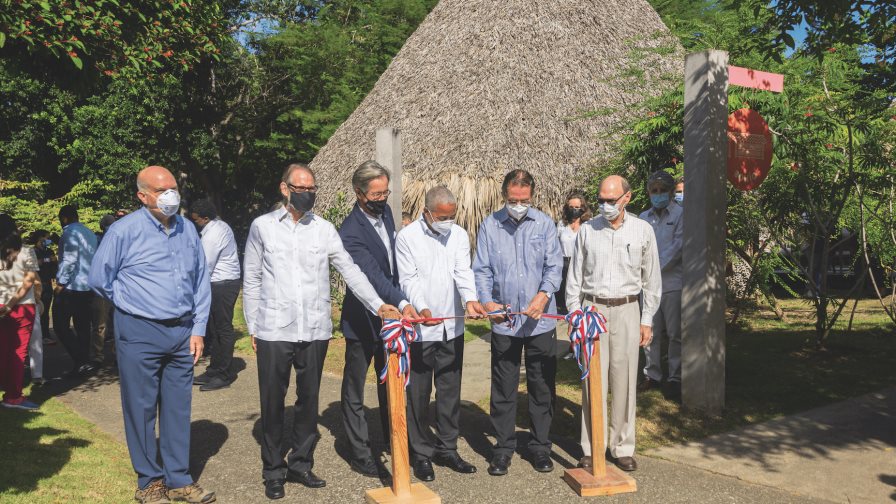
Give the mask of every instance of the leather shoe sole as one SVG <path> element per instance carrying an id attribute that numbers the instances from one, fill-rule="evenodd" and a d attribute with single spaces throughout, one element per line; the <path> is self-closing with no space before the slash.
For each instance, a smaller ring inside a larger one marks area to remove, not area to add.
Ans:
<path id="1" fill-rule="evenodd" d="M 265 495 L 268 499 L 275 500 L 285 497 L 284 480 L 271 480 L 265 482 Z"/>

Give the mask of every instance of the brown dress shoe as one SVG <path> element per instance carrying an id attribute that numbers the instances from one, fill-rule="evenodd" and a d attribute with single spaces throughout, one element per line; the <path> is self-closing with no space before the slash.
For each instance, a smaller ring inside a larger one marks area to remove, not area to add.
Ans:
<path id="1" fill-rule="evenodd" d="M 646 376 L 643 381 L 637 385 L 637 391 L 641 392 L 645 392 L 652 389 L 657 389 L 661 388 L 661 383 Z"/>
<path id="2" fill-rule="evenodd" d="M 170 501 L 168 497 L 168 488 L 161 479 L 153 481 L 143 489 L 138 489 L 135 493 L 134 499 L 142 504 L 170 504 Z"/>
<path id="3" fill-rule="evenodd" d="M 637 468 L 637 463 L 633 457 L 620 457 L 614 460 L 615 465 L 622 470 L 628 472 L 635 471 Z"/>
<path id="4" fill-rule="evenodd" d="M 583 456 L 580 460 L 578 464 L 578 467 L 586 469 L 591 469 L 593 466 L 592 457 L 590 456 Z"/>
<path id="5" fill-rule="evenodd" d="M 215 502 L 216 498 L 215 493 L 204 489 L 195 482 L 187 486 L 179 488 L 173 488 L 168 490 L 168 496 L 172 502 L 183 502 L 205 504 Z"/>

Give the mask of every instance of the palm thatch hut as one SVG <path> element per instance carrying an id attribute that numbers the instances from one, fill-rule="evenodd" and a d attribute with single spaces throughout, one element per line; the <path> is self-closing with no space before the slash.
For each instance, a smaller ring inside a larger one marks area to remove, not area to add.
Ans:
<path id="1" fill-rule="evenodd" d="M 514 168 L 528 169 L 536 177 L 535 205 L 556 216 L 568 190 L 581 184 L 592 167 L 609 157 L 616 134 L 613 129 L 647 96 L 659 93 L 674 78 L 681 78 L 683 62 L 680 47 L 646 0 L 557 0 L 546 2 L 527 0 L 442 0 L 409 38 L 368 95 L 311 162 L 319 182 L 322 207 L 337 205 L 337 193 L 343 191 L 351 201 L 350 174 L 360 163 L 375 156 L 375 129 L 390 126 L 402 131 L 403 210 L 419 216 L 426 190 L 444 183 L 459 197 L 458 222 L 473 235 L 484 217 L 502 205 L 500 185 L 505 173 Z"/>

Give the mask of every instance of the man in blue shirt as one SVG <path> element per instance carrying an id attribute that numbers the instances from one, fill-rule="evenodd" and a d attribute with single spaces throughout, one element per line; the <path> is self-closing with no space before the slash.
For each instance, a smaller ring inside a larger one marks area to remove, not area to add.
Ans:
<path id="1" fill-rule="evenodd" d="M 534 180 L 528 172 L 518 169 L 507 174 L 502 185 L 506 206 L 486 218 L 479 229 L 477 249 L 473 266 L 478 297 L 488 312 L 510 305 L 511 312 L 523 312 L 506 323 L 502 317 L 492 317 L 491 364 L 492 376 L 490 414 L 497 441 L 488 471 L 493 476 L 505 475 L 516 447 L 516 412 L 521 352 L 525 349 L 531 438 L 529 444 L 533 466 L 539 472 L 549 472 L 554 468 L 550 458 L 551 445 L 549 435 L 555 397 L 556 351 L 555 321 L 541 318 L 543 312 L 557 312 L 554 294 L 560 286 L 563 261 L 555 224 L 550 217 L 531 207 Z"/>
<path id="2" fill-rule="evenodd" d="M 53 313 L 53 326 L 58 339 L 62 342 L 74 364 L 70 376 L 92 371 L 92 367 L 89 363 L 91 340 L 91 320 L 93 296 L 87 283 L 88 272 L 97 247 L 97 236 L 79 221 L 77 209 L 72 205 L 65 205 L 60 209 L 59 218 L 63 231 L 59 246 L 60 262 L 56 277 L 55 298 Z M 74 322 L 74 332 L 69 325 Z"/>
<path id="3" fill-rule="evenodd" d="M 151 166 L 142 170 L 137 177 L 137 196 L 145 207 L 128 215 L 110 227 L 103 239 L 90 270 L 89 283 L 92 289 L 115 305 L 114 326 L 126 438 L 133 466 L 138 476 L 138 489 L 134 498 L 142 503 L 162 503 L 172 501 L 209 503 L 215 500 L 214 493 L 204 490 L 195 483 L 189 473 L 191 391 L 194 365 L 201 355 L 210 305 L 210 283 L 204 253 L 195 227 L 177 214 L 180 204 L 176 180 L 166 168 Z M 157 411 L 159 415 L 159 442 L 157 451 L 155 427 Z"/>

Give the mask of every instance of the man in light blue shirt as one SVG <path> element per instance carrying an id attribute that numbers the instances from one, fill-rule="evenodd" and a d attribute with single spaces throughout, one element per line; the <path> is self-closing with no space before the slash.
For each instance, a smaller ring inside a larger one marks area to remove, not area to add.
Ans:
<path id="1" fill-rule="evenodd" d="M 201 355 L 211 299 L 209 275 L 203 250 L 195 226 L 178 215 L 180 199 L 175 178 L 166 168 L 151 166 L 142 170 L 137 179 L 138 197 L 145 207 L 124 217 L 109 228 L 95 256 L 88 279 L 91 289 L 115 304 L 114 326 L 126 438 L 133 466 L 138 476 L 138 489 L 134 498 L 143 503 L 178 501 L 209 503 L 215 500 L 214 494 L 204 490 L 195 483 L 189 473 L 191 391 L 193 367 Z M 155 428 L 157 411 L 159 416 L 159 441 L 157 450 Z"/>
<path id="2" fill-rule="evenodd" d="M 499 317 L 492 317 L 492 379 L 490 413 L 497 440 L 488 473 L 497 476 L 506 474 L 516 447 L 516 411 L 521 353 L 525 348 L 531 438 L 529 444 L 533 466 L 539 472 L 549 472 L 554 468 L 550 458 L 551 445 L 549 435 L 555 397 L 556 347 L 555 321 L 541 318 L 543 312 L 556 312 L 555 293 L 560 287 L 563 261 L 555 224 L 550 217 L 531 207 L 534 180 L 528 172 L 517 169 L 507 174 L 502 185 L 506 206 L 486 218 L 479 229 L 477 249 L 473 267 L 478 297 L 488 312 L 510 305 L 511 312 L 523 312 L 506 323 Z"/>
<path id="3" fill-rule="evenodd" d="M 56 279 L 55 296 L 53 314 L 53 327 L 58 338 L 63 344 L 74 363 L 71 375 L 93 371 L 89 363 L 91 340 L 91 321 L 93 296 L 87 282 L 88 272 L 97 247 L 97 236 L 79 221 L 77 209 L 72 205 L 65 205 L 60 209 L 59 218 L 63 231 L 59 246 L 60 261 Z M 73 321 L 74 331 L 70 328 Z"/>

